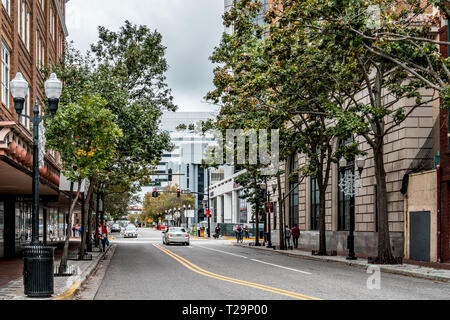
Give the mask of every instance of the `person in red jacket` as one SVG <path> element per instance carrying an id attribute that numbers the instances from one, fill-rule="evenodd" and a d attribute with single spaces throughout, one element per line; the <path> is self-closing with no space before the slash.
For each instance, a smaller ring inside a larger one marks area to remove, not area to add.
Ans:
<path id="1" fill-rule="evenodd" d="M 102 251 L 105 252 L 106 248 L 106 244 L 108 236 L 108 233 L 107 224 L 105 221 L 99 228 L 99 236 L 102 243 Z"/>
<path id="2" fill-rule="evenodd" d="M 295 224 L 293 228 L 291 230 L 292 235 L 293 239 L 294 246 L 297 250 L 298 247 L 298 244 L 300 236 L 300 229 L 299 229 L 297 224 Z"/>

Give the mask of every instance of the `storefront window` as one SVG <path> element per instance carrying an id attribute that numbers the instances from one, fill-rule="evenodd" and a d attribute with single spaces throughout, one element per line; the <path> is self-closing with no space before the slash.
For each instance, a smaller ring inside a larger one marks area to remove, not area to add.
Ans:
<path id="1" fill-rule="evenodd" d="M 27 243 L 31 241 L 32 229 L 32 204 L 29 202 L 16 202 L 15 206 L 15 210 L 16 216 L 15 214 L 16 231 L 15 238 L 18 243 L 22 245 Z"/>

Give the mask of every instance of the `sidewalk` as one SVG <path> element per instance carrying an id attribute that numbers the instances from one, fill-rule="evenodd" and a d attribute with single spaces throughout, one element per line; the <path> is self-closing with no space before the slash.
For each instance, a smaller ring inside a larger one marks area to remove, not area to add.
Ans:
<path id="1" fill-rule="evenodd" d="M 234 243 L 235 246 L 245 247 L 268 252 L 272 252 L 288 256 L 318 261 L 337 263 L 344 264 L 350 266 L 358 267 L 366 269 L 371 266 L 378 267 L 380 268 L 381 272 L 401 275 L 437 281 L 450 282 L 450 269 L 439 269 L 412 264 L 394 265 L 374 265 L 368 264 L 368 259 L 359 258 L 358 260 L 352 261 L 346 260 L 346 257 L 342 256 L 313 256 L 311 252 L 308 252 L 297 249 L 293 250 L 276 250 L 263 247 L 259 247 L 251 246 L 247 243 L 239 244 Z"/>
<path id="2" fill-rule="evenodd" d="M 23 266 L 23 262 L 21 258 L 12 259 L 7 261 L 0 261 L 0 268 L 4 281 L 0 285 L 0 300 L 71 300 L 76 293 L 95 270 L 100 261 L 103 259 L 106 253 L 98 252 L 92 252 L 92 261 L 68 261 L 68 265 L 75 267 L 78 271 L 76 275 L 69 277 L 54 277 L 54 293 L 53 297 L 44 299 L 33 299 L 25 296 L 24 291 L 22 274 Z M 57 267 L 60 261 L 61 253 L 55 253 L 55 259 L 54 266 Z M 71 247 L 71 252 L 77 251 L 78 247 L 75 242 L 75 246 Z M 3 267 L 9 265 L 9 275 L 7 270 Z M 8 276 L 10 281 L 4 283 Z M 109 246 L 107 252 L 113 247 Z"/>

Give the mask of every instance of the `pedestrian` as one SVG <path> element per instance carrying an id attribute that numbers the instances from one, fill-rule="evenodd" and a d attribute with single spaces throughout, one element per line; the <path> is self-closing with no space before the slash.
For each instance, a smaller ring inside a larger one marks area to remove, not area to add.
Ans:
<path id="1" fill-rule="evenodd" d="M 292 235 L 293 239 L 293 244 L 295 249 L 299 248 L 298 247 L 299 240 L 300 236 L 300 229 L 298 228 L 298 224 L 295 224 L 293 228 L 291 230 Z"/>
<path id="2" fill-rule="evenodd" d="M 246 239 L 249 239 L 249 229 L 247 225 L 245 225 L 244 228 L 244 232 Z"/>
<path id="3" fill-rule="evenodd" d="M 287 226 L 286 225 L 285 232 L 285 242 L 287 245 L 288 250 L 291 246 L 290 239 L 291 241 L 291 229 Z"/>
<path id="4" fill-rule="evenodd" d="M 72 236 L 75 237 L 76 235 L 76 227 L 74 224 L 72 227 Z"/>
<path id="5" fill-rule="evenodd" d="M 108 231 L 106 222 L 104 222 L 99 228 L 99 233 L 102 245 L 102 251 L 104 252 L 106 251 L 106 247 L 108 236 Z"/>
<path id="6" fill-rule="evenodd" d="M 215 232 L 214 238 L 217 239 L 220 237 L 220 232 L 221 228 L 218 226 L 217 227 L 216 225 Z"/>
<path id="7" fill-rule="evenodd" d="M 242 239 L 242 229 L 241 225 L 237 225 L 236 230 L 237 236 L 237 240 L 238 244 L 240 241 L 241 243 L 243 242 Z"/>

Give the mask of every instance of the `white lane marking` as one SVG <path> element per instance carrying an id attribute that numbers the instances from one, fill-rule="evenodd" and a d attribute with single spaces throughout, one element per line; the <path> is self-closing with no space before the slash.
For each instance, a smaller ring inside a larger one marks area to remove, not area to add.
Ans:
<path id="1" fill-rule="evenodd" d="M 226 254 L 242 258 L 247 259 L 249 258 L 244 256 L 239 255 L 224 251 L 215 249 L 209 248 L 202 246 L 196 245 L 196 247 L 198 247 L 209 250 L 215 251 Z"/>
<path id="2" fill-rule="evenodd" d="M 282 266 L 266 262 L 254 259 L 251 259 L 252 261 L 268 265 L 284 269 L 288 270 L 305 274 L 310 275 L 312 275 L 312 273 L 307 272 L 295 269 Z"/>

